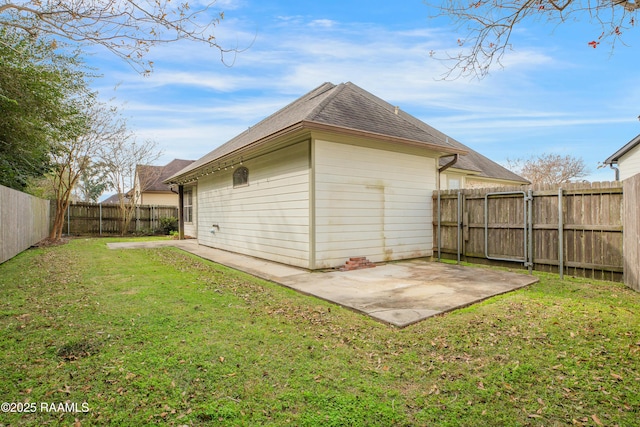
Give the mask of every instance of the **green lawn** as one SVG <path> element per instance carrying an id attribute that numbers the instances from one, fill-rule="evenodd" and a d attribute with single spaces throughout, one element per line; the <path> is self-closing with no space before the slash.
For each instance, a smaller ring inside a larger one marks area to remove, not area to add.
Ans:
<path id="1" fill-rule="evenodd" d="M 539 284 L 457 311 L 434 317 L 401 330 L 331 304 L 196 258 L 174 249 L 108 251 L 105 239 L 77 239 L 66 245 L 27 251 L 0 266 L 0 398 L 29 413 L 0 412 L 0 426 L 34 425 L 161 425 L 430 426 L 473 426 L 640 425 L 640 295 L 616 283 L 574 279 L 560 281 L 556 275 L 541 274 Z"/>

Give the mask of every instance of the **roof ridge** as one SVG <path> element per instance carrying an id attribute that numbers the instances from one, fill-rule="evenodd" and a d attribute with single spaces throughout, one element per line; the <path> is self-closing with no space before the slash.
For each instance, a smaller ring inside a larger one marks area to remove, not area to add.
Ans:
<path id="1" fill-rule="evenodd" d="M 440 142 L 455 148 L 453 145 L 448 142 L 448 135 L 438 131 L 430 125 L 407 112 L 403 110 L 398 106 L 396 106 L 350 82 L 348 84 L 352 86 L 358 93 L 366 97 L 388 111 L 396 114 L 399 118 L 418 130 L 425 131 L 435 139 L 437 140 L 440 133 L 446 137 L 443 141 L 433 141 L 436 142 Z"/>
<path id="2" fill-rule="evenodd" d="M 334 89 L 337 85 L 336 85 L 331 82 L 326 82 L 324 83 L 308 93 L 310 95 L 321 88 L 322 86 L 329 85 L 326 89 L 314 94 L 307 99 L 307 101 L 311 100 L 321 95 L 330 90 Z"/>
<path id="3" fill-rule="evenodd" d="M 326 108 L 327 105 L 344 89 L 345 85 L 344 83 L 340 83 L 337 85 L 330 83 L 332 87 L 308 99 L 310 100 L 325 93 L 330 90 L 334 90 L 334 93 L 328 96 L 313 109 L 307 116 L 307 120 L 311 121 Z"/>
<path id="4" fill-rule="evenodd" d="M 284 106 L 275 112 L 265 117 L 261 120 L 253 125 L 249 127 L 235 137 L 230 140 L 230 141 L 235 139 L 257 127 L 266 121 L 271 120 L 279 116 L 290 109 L 294 106 L 301 103 L 306 102 L 320 95 L 330 89 L 325 90 L 318 93 L 313 93 L 320 90 L 323 86 L 328 85 L 333 85 L 333 83 L 325 82 L 312 90 L 308 92 L 304 95 L 314 95 L 307 97 L 303 95 L 302 97 L 298 98 Z"/>

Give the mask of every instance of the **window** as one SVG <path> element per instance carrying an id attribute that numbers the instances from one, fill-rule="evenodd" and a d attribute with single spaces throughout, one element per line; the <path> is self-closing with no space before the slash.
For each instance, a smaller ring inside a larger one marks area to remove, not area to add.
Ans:
<path id="1" fill-rule="evenodd" d="M 192 215 L 193 209 L 193 190 L 189 189 L 184 191 L 183 196 L 183 216 L 184 222 L 189 223 L 193 221 Z"/>
<path id="2" fill-rule="evenodd" d="M 248 185 L 248 180 L 249 172 L 247 168 L 245 167 L 240 167 L 234 171 L 233 176 L 233 187 L 239 187 Z"/>
<path id="3" fill-rule="evenodd" d="M 461 186 L 460 179 L 459 177 L 449 177 L 448 180 L 448 189 L 452 190 L 456 189 L 460 189 Z"/>

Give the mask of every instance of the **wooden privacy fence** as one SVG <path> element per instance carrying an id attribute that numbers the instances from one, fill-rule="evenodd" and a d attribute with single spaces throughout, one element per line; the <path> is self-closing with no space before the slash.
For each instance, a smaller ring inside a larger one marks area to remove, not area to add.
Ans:
<path id="1" fill-rule="evenodd" d="M 121 212 L 118 204 L 101 204 L 80 202 L 70 204 L 65 217 L 63 233 L 69 235 L 120 235 Z M 128 233 L 152 233 L 158 231 L 161 227 L 161 218 L 178 217 L 178 207 L 172 206 L 139 205 L 134 208 L 134 216 L 129 226 Z M 51 219 L 55 214 L 55 203 L 51 204 Z"/>
<path id="2" fill-rule="evenodd" d="M 4 186 L 0 186 L 0 264 L 47 237 L 49 232 L 49 201 L 38 198 Z"/>
<path id="3" fill-rule="evenodd" d="M 624 283 L 636 291 L 640 291 L 640 211 L 639 207 L 640 201 L 640 173 L 623 181 L 624 201 Z"/>
<path id="4" fill-rule="evenodd" d="M 458 259 L 465 261 L 510 265 L 517 261 L 530 269 L 549 271 L 616 281 L 623 281 L 623 192 L 622 183 L 617 182 L 568 184 L 558 187 L 529 187 L 486 189 L 449 190 L 434 194 L 434 230 L 436 249 L 440 257 Z"/>

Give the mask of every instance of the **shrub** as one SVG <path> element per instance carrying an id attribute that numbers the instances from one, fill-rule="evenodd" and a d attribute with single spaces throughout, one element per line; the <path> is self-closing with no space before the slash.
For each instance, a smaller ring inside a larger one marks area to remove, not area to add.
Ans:
<path id="1" fill-rule="evenodd" d="M 160 228 L 159 228 L 165 235 L 169 235 L 173 231 L 178 231 L 178 219 L 175 217 L 171 216 L 171 217 L 160 218 Z"/>

